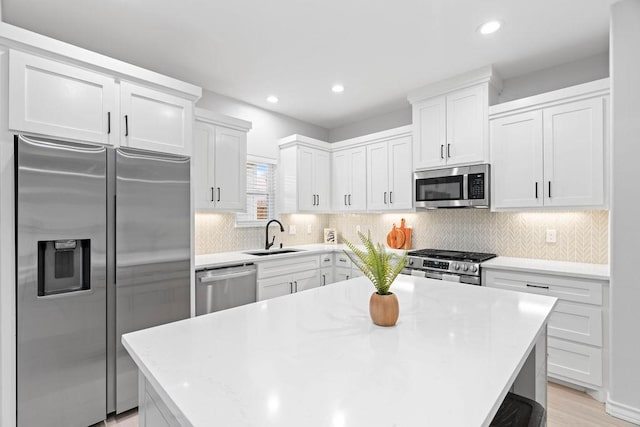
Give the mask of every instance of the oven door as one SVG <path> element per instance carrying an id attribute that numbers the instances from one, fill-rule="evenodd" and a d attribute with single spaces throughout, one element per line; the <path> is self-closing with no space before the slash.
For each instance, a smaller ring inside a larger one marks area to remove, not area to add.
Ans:
<path id="1" fill-rule="evenodd" d="M 428 172 L 419 172 L 415 174 L 415 208 L 461 207 L 468 205 L 464 202 L 467 198 L 467 175 L 429 176 L 425 176 Z"/>

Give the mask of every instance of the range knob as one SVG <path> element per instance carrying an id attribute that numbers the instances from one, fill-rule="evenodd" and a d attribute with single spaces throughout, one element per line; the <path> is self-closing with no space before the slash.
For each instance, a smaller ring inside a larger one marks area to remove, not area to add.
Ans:
<path id="1" fill-rule="evenodd" d="M 408 265 L 413 265 L 414 263 L 414 262 L 411 258 L 408 262 Z"/>
<path id="2" fill-rule="evenodd" d="M 465 271 L 468 271 L 469 268 L 468 265 L 465 264 L 463 267 L 464 272 Z"/>
<path id="3" fill-rule="evenodd" d="M 478 267 L 475 265 L 473 266 L 472 267 L 472 272 L 474 272 L 474 273 L 478 271 Z"/>
<path id="4" fill-rule="evenodd" d="M 453 266 L 453 267 L 455 270 L 459 270 L 460 269 L 460 265 L 458 263 L 454 263 Z"/>

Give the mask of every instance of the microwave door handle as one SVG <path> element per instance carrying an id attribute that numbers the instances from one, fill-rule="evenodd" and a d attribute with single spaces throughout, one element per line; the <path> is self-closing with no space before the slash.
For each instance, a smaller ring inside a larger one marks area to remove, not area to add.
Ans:
<path id="1" fill-rule="evenodd" d="M 468 187 L 468 174 L 463 174 L 463 200 L 467 201 L 469 200 Z"/>

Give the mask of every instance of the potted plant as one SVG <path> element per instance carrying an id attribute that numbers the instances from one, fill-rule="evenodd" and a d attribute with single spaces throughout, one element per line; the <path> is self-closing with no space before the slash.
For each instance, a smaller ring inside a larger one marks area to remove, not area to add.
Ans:
<path id="1" fill-rule="evenodd" d="M 399 313 L 399 307 L 396 295 L 389 291 L 391 285 L 406 264 L 406 252 L 402 255 L 387 253 L 383 244 L 374 244 L 371 240 L 370 235 L 365 236 L 362 232 L 357 233 L 364 247 L 364 251 L 343 237 L 344 242 L 352 252 L 344 252 L 373 284 L 377 291 L 371 295 L 369 307 L 371 319 L 378 326 L 395 326 Z"/>

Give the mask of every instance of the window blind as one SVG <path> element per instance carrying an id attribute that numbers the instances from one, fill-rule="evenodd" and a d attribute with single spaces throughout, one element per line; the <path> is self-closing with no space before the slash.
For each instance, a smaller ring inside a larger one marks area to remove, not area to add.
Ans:
<path id="1" fill-rule="evenodd" d="M 246 172 L 247 174 L 247 209 L 245 213 L 238 213 L 236 216 L 236 225 L 245 227 L 260 226 L 264 226 L 268 220 L 275 217 L 275 164 L 252 162 L 247 162 Z"/>

